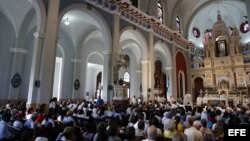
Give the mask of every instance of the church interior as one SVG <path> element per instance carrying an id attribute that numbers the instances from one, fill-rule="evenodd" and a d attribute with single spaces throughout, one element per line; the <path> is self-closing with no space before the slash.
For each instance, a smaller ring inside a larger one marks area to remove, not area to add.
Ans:
<path id="1" fill-rule="evenodd" d="M 250 116 L 250 34 L 249 28 L 250 17 L 250 0 L 0 0 L 0 135 L 0 140 L 15 141 L 41 140 L 48 141 L 70 140 L 75 141 L 110 141 L 114 140 L 123 141 L 218 141 L 229 140 L 227 130 L 231 125 L 238 129 L 246 129 L 249 134 Z"/>
<path id="2" fill-rule="evenodd" d="M 219 98 L 232 103 L 242 102 L 248 95 L 250 91 L 250 44 L 249 23 L 250 3 L 246 0 L 205 0 L 201 1 L 191 0 L 186 1 L 180 0 L 52 0 L 1 0 L 0 5 L 0 28 L 2 32 L 0 39 L 1 46 L 0 57 L 0 72 L 1 88 L 0 103 L 4 104 L 8 101 L 27 101 L 27 105 L 35 105 L 48 102 L 53 96 L 59 100 L 78 99 L 96 99 L 100 96 L 105 102 L 123 102 L 134 97 L 141 97 L 145 101 L 180 99 L 184 100 L 187 94 L 191 96 L 192 102 L 196 103 L 198 97 L 203 97 L 207 101 L 216 102 Z"/>

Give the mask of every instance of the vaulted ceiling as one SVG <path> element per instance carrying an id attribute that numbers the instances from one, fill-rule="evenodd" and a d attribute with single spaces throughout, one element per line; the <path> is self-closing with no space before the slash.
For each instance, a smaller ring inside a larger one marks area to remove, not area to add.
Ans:
<path id="1" fill-rule="evenodd" d="M 183 36 L 189 40 L 195 43 L 196 47 L 197 46 L 203 47 L 202 42 L 204 31 L 209 28 L 211 28 L 217 19 L 217 12 L 220 11 L 220 13 L 227 26 L 235 27 L 239 28 L 239 27 L 243 20 L 243 16 L 247 16 L 246 4 L 244 0 L 161 0 L 166 1 L 167 9 L 167 17 L 168 21 L 167 24 L 170 28 L 174 29 L 175 25 L 175 17 L 179 16 L 181 20 L 181 25 L 183 32 Z M 20 29 L 22 25 L 26 24 L 30 24 L 29 29 L 33 28 L 37 24 L 35 21 L 37 15 L 31 10 L 34 8 L 33 5 L 32 0 L 2 0 L 0 3 L 0 13 L 7 16 L 12 23 L 15 28 L 17 36 L 22 29 Z M 76 43 L 80 35 L 84 35 L 79 32 L 86 32 L 86 29 L 90 29 L 95 30 L 100 28 L 97 22 L 95 21 L 88 15 L 78 11 L 70 11 L 64 15 L 61 24 L 61 28 L 72 36 L 75 36 L 76 38 L 71 40 Z M 66 18 L 70 18 L 70 24 L 76 27 L 77 31 L 71 31 L 69 30 L 71 26 L 66 26 L 62 24 Z M 250 32 L 243 34 L 241 32 L 241 37 L 242 43 L 249 42 L 250 40 Z M 199 29 L 201 34 L 199 38 L 194 37 L 192 33 L 193 26 Z M 24 18 L 29 18 L 33 20 L 25 20 L 30 22 L 28 23 L 24 23 Z M 88 26 L 88 28 L 85 27 Z"/>

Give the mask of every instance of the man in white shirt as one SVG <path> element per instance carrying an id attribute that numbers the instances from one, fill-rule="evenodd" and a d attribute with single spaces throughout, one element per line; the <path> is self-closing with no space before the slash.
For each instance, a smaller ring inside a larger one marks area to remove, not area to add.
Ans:
<path id="1" fill-rule="evenodd" d="M 201 128 L 201 124 L 200 121 L 194 121 L 194 119 L 192 116 L 189 120 L 189 124 L 192 125 L 191 127 L 184 130 L 184 134 L 186 134 L 188 139 L 186 140 L 191 141 L 203 141 L 203 136 L 201 132 L 200 133 L 199 128 Z"/>

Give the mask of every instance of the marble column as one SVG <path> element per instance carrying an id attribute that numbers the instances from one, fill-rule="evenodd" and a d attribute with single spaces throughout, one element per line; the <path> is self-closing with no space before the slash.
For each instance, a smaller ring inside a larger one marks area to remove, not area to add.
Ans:
<path id="1" fill-rule="evenodd" d="M 149 59 L 148 64 L 148 88 L 151 89 L 151 93 L 149 97 L 149 100 L 154 100 L 154 96 L 153 91 L 154 93 L 154 45 L 153 36 L 153 32 L 149 32 L 148 41 L 148 61 Z"/>
<path id="2" fill-rule="evenodd" d="M 112 30 L 113 34 L 112 39 L 112 57 L 111 61 L 112 67 L 112 71 L 111 75 L 112 73 L 111 79 L 112 81 L 110 82 L 117 81 L 118 81 L 119 77 L 119 72 L 118 68 L 119 69 L 116 64 L 117 61 L 120 60 L 120 56 L 119 56 L 121 51 L 120 44 L 120 19 L 119 15 L 115 14 L 113 16 L 113 26 Z"/>
<path id="3" fill-rule="evenodd" d="M 172 76 L 173 72 L 172 73 L 173 69 L 172 67 L 167 67 L 165 68 L 166 72 L 166 84 L 168 88 L 167 92 L 167 96 L 166 97 L 168 101 L 173 94 L 173 88 L 172 90 L 173 85 L 172 87 L 173 83 L 172 84 L 173 80 L 173 74 Z"/>
<path id="4" fill-rule="evenodd" d="M 41 55 L 43 43 L 44 38 L 44 34 L 40 32 L 36 32 L 34 35 L 35 38 L 33 51 L 32 56 L 31 68 L 29 84 L 28 94 L 27 101 L 27 106 L 33 106 L 31 105 L 37 103 L 37 95 L 40 85 L 39 75 L 40 71 Z"/>
<path id="5" fill-rule="evenodd" d="M 172 94 L 169 95 L 171 95 L 176 98 L 177 98 L 177 82 L 179 82 L 175 79 L 177 79 L 176 76 L 176 45 L 175 47 L 174 42 L 171 47 L 172 47 L 172 52 L 173 56 L 172 59 L 173 57 L 172 62 L 172 69 L 173 67 L 172 72 L 172 80 L 171 78 L 172 82 L 171 80 L 172 84 L 171 82 L 172 85 L 170 86 L 172 90 Z"/>
<path id="6" fill-rule="evenodd" d="M 110 101 L 111 101 L 113 97 L 112 98 L 113 94 L 112 86 L 111 75 L 112 75 L 111 72 L 112 68 L 111 70 L 111 51 L 105 51 L 103 52 L 104 56 L 103 71 L 102 79 L 103 85 L 102 83 L 103 87 L 102 94 L 102 98 L 105 102 Z"/>
<path id="7" fill-rule="evenodd" d="M 40 66 L 39 79 L 36 81 L 39 82 L 39 87 L 37 87 L 37 92 L 32 92 L 32 90 L 29 90 L 27 105 L 37 106 L 39 104 L 45 103 L 47 104 L 52 97 L 53 89 L 53 83 L 54 75 L 55 63 L 57 44 L 57 38 L 58 20 L 58 16 L 59 10 L 60 0 L 54 0 L 48 2 L 47 18 L 46 17 L 47 21 L 45 27 L 45 33 L 41 51 L 41 61 Z M 33 48 L 38 48 L 40 49 L 41 48 L 36 46 Z M 32 86 L 32 83 L 30 83 L 30 86 Z M 40 64 L 36 64 L 34 65 L 38 65 Z M 35 99 L 31 98 L 34 97 Z"/>
<path id="8" fill-rule="evenodd" d="M 142 94 L 144 102 L 146 99 L 147 101 L 148 87 L 148 65 L 149 61 L 145 60 L 143 61 L 141 61 L 142 67 L 142 77 L 141 75 L 142 79 Z M 152 89 L 151 92 L 152 94 Z"/>

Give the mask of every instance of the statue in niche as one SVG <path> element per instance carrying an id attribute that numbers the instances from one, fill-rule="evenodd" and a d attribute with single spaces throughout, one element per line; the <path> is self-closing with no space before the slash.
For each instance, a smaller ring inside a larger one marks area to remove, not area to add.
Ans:
<path id="1" fill-rule="evenodd" d="M 206 32 L 203 40 L 203 42 L 205 50 L 205 57 L 210 57 L 210 42 L 211 42 L 209 38 L 209 34 L 207 33 Z"/>
<path id="2" fill-rule="evenodd" d="M 214 53 L 214 40 L 213 39 L 209 39 L 209 40 L 206 45 L 204 43 L 205 51 L 206 49 L 206 54 L 205 55 L 209 57 L 214 57 L 215 56 Z"/>
<path id="3" fill-rule="evenodd" d="M 227 56 L 226 55 L 226 47 L 224 42 L 219 42 L 218 45 L 218 53 L 219 57 Z"/>
<path id="4" fill-rule="evenodd" d="M 209 43 L 205 43 L 207 44 L 204 44 L 205 50 L 205 57 L 210 57 L 210 48 Z"/>
<path id="5" fill-rule="evenodd" d="M 228 82 L 227 82 L 224 80 L 222 80 L 220 84 L 220 88 L 223 89 L 228 89 Z"/>
<path id="6" fill-rule="evenodd" d="M 230 40 L 231 44 L 230 42 L 230 50 L 232 55 L 237 54 L 241 53 L 240 52 L 240 37 L 238 29 L 235 27 L 232 29 L 232 36 Z"/>

